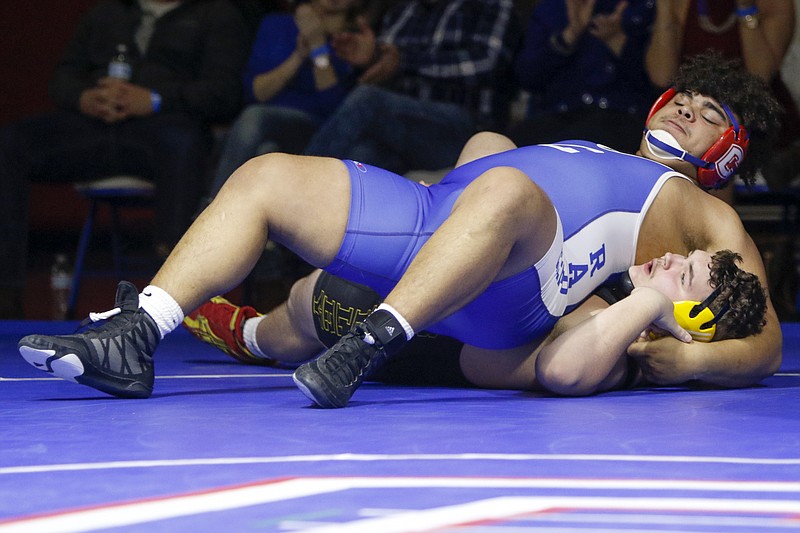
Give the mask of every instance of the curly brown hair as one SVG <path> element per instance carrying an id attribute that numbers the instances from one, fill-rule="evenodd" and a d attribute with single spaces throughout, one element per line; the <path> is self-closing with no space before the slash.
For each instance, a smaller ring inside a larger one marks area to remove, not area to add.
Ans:
<path id="1" fill-rule="evenodd" d="M 695 92 L 712 98 L 727 105 L 738 117 L 749 133 L 750 143 L 747 156 L 737 172 L 748 186 L 754 184 L 756 171 L 767 162 L 779 130 L 782 107 L 774 97 L 769 87 L 764 81 L 748 72 L 739 59 L 725 59 L 719 52 L 709 50 L 690 58 L 682 64 L 671 85 L 678 91 Z"/>
<path id="2" fill-rule="evenodd" d="M 760 332 L 766 323 L 765 315 L 766 311 L 766 294 L 758 277 L 739 268 L 736 264 L 742 261 L 742 257 L 738 254 L 729 250 L 720 250 L 712 256 L 710 270 L 710 284 L 712 288 L 722 288 L 719 294 L 712 302 L 709 307 L 716 314 L 723 313 L 717 324 L 714 340 L 720 340 L 746 337 Z"/>

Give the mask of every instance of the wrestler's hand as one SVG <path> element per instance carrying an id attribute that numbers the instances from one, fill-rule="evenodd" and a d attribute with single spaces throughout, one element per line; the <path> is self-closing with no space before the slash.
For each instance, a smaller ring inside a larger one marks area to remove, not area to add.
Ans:
<path id="1" fill-rule="evenodd" d="M 662 385 L 675 385 L 696 379 L 695 370 L 690 352 L 690 344 L 679 341 L 673 337 L 665 336 L 654 340 L 650 339 L 642 339 L 630 345 L 627 351 L 628 355 L 636 360 L 645 379 L 655 384 Z"/>
<path id="2" fill-rule="evenodd" d="M 650 314 L 650 324 L 640 335 L 641 339 L 653 339 L 670 335 L 679 340 L 686 343 L 692 342 L 692 336 L 677 323 L 674 314 L 674 305 L 672 301 L 659 291 L 648 287 L 640 287 L 633 290 L 630 296 L 640 304 L 640 308 Z"/>

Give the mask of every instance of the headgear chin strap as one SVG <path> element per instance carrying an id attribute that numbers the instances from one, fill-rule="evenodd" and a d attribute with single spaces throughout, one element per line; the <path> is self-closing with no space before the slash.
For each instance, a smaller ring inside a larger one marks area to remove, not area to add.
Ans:
<path id="1" fill-rule="evenodd" d="M 681 148 L 678 142 L 668 132 L 661 130 L 650 131 L 647 127 L 653 115 L 672 100 L 677 92 L 674 88 L 670 88 L 659 97 L 653 105 L 646 120 L 645 139 L 655 156 L 664 159 L 678 158 L 687 161 L 698 168 L 697 177 L 700 184 L 707 188 L 717 188 L 722 186 L 732 177 L 745 157 L 749 143 L 749 135 L 744 126 L 740 125 L 727 105 L 722 104 L 723 109 L 732 124 L 703 155 L 700 159 L 690 154 Z"/>

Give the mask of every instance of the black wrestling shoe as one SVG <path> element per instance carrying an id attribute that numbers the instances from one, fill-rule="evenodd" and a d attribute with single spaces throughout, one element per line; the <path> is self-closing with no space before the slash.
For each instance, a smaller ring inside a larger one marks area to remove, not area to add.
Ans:
<path id="1" fill-rule="evenodd" d="M 119 283 L 116 295 L 115 309 L 99 314 L 90 314 L 90 321 L 105 320 L 102 324 L 90 327 L 79 333 L 60 336 L 30 335 L 20 340 L 18 347 L 21 355 L 28 363 L 43 371 L 69 381 L 73 381 L 121 398 L 146 398 L 151 395 L 154 381 L 153 354 L 160 340 L 159 330 L 153 319 L 138 306 L 138 290 L 133 284 L 124 281 Z"/>
<path id="2" fill-rule="evenodd" d="M 344 408 L 354 393 L 368 375 L 379 367 L 406 342 L 405 332 L 390 313 L 382 310 L 374 312 L 362 322 L 357 323 L 331 348 L 317 359 L 302 365 L 293 373 L 293 379 L 304 395 L 321 407 L 326 408 Z"/>

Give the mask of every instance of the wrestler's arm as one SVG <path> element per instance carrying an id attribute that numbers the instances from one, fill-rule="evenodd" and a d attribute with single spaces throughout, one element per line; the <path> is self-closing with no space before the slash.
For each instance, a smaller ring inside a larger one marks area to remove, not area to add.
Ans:
<path id="1" fill-rule="evenodd" d="M 641 288 L 634 290 L 630 296 L 610 306 L 597 297 L 592 297 L 575 310 L 560 320 L 546 345 L 541 350 L 536 362 L 536 374 L 538 382 L 547 389 L 558 394 L 574 396 L 585 395 L 612 389 L 620 385 L 627 378 L 627 366 L 626 349 L 639 338 L 642 333 L 654 326 L 690 342 L 691 336 L 676 324 L 673 312 L 673 303 L 665 296 L 654 289 Z"/>
<path id="2" fill-rule="evenodd" d="M 766 324 L 760 333 L 741 339 L 733 339 L 703 343 L 697 342 L 685 344 L 671 338 L 666 338 L 633 344 L 628 350 L 628 355 L 636 358 L 646 379 L 661 385 L 682 383 L 693 379 L 724 387 L 740 387 L 752 385 L 778 371 L 781 361 L 782 334 L 776 312 L 767 294 Z M 709 221 L 707 225 L 712 231 L 705 249 L 712 251 L 727 249 L 740 253 L 743 259 L 741 268 L 758 276 L 766 290 L 767 284 L 766 272 L 760 253 L 733 210 L 726 207 L 707 211 L 715 222 Z"/>

